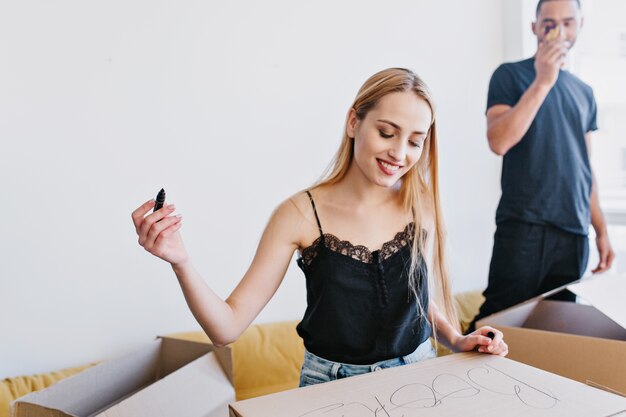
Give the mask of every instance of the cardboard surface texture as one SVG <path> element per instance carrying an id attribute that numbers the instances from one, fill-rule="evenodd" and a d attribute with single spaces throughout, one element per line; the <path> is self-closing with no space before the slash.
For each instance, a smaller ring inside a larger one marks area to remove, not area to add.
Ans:
<path id="1" fill-rule="evenodd" d="M 480 320 L 476 326 L 490 325 L 502 330 L 510 350 L 508 358 L 626 396 L 626 304 L 623 300 L 626 290 L 626 276 L 608 276 L 604 275 L 570 284 Z M 586 304 L 547 300 L 549 296 L 566 289 L 576 293 Z"/>
<path id="2" fill-rule="evenodd" d="M 230 417 L 391 417 L 442 416 L 484 417 L 497 416 L 522 416 L 527 417 L 544 416 L 593 417 L 626 415 L 626 398 L 616 395 L 498 356 L 474 353 L 462 353 L 363 375 L 233 403 L 230 407 Z"/>
<path id="3" fill-rule="evenodd" d="M 207 344 L 167 338 L 159 338 L 140 349 L 124 356 L 104 362 L 42 390 L 22 397 L 12 403 L 11 417 L 116 417 L 127 416 L 140 417 L 144 416 L 157 417 L 173 416 L 188 417 L 224 417 L 228 415 L 228 404 L 235 399 L 229 348 L 218 349 Z"/>

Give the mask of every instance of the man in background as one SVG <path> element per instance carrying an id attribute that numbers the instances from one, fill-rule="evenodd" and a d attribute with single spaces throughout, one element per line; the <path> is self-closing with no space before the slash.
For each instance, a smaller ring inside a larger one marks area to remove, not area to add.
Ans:
<path id="1" fill-rule="evenodd" d="M 487 106 L 488 140 L 491 151 L 503 157 L 501 184 L 502 194 L 496 214 L 496 229 L 485 302 L 470 327 L 471 332 L 477 320 L 580 278 L 586 269 L 589 251 L 587 235 L 590 221 L 595 230 L 599 261 L 593 272 L 603 272 L 610 268 L 614 257 L 599 202 L 596 182 L 590 164 L 590 134 L 596 130 L 596 103 L 591 88 L 566 69 L 568 51 L 573 47 L 583 23 L 579 0 L 539 0 L 536 11 L 536 22 L 532 23 L 532 30 L 538 41 L 537 51 L 534 57 L 519 62 L 502 64 L 494 73 L 490 81 Z M 575 300 L 573 293 L 564 292 L 558 299 Z"/>

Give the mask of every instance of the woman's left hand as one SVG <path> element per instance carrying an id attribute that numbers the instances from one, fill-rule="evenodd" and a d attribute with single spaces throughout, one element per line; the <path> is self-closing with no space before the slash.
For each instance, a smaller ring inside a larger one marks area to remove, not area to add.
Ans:
<path id="1" fill-rule="evenodd" d="M 460 336 L 454 344 L 454 348 L 457 352 L 477 350 L 479 352 L 504 356 L 508 355 L 508 346 L 504 341 L 502 332 L 490 326 L 484 326 L 465 336 Z"/>

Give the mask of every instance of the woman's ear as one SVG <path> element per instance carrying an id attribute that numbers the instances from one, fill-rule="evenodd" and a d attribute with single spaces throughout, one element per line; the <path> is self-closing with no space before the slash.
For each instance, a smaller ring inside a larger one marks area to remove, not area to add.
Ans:
<path id="1" fill-rule="evenodd" d="M 347 117 L 346 128 L 346 133 L 348 137 L 354 139 L 355 135 L 356 126 L 358 122 L 358 118 L 357 117 L 356 112 L 352 107 L 349 112 Z"/>

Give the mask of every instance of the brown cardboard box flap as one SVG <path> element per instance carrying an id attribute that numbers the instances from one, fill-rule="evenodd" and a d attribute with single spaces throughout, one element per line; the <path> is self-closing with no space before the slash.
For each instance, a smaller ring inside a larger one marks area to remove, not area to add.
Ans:
<path id="1" fill-rule="evenodd" d="M 624 304 L 620 300 L 626 289 L 626 277 L 605 275 L 586 279 L 561 287 L 522 303 L 484 318 L 478 322 L 476 326 L 492 325 L 502 330 L 509 347 L 508 358 L 585 383 L 589 381 L 596 387 L 606 387 L 613 392 L 626 394 L 626 330 L 624 326 Z M 565 289 L 575 292 L 587 304 L 548 300 L 549 296 Z"/>
<path id="2" fill-rule="evenodd" d="M 626 276 L 614 275 L 603 275 L 592 279 L 587 279 L 574 284 L 570 284 L 567 288 L 591 304 L 600 311 L 617 323 L 626 330 L 626 303 L 624 298 L 626 295 Z"/>
<path id="3" fill-rule="evenodd" d="M 230 378 L 232 374 L 229 348 L 217 349 L 209 344 L 166 338 L 158 338 L 143 347 L 129 354 L 106 361 L 40 391 L 23 396 L 12 403 L 11 417 L 92 417 L 142 416 L 159 417 L 173 416 L 186 417 L 222 417 L 228 414 L 227 404 L 236 398 Z"/>
<path id="4" fill-rule="evenodd" d="M 444 416 L 485 417 L 496 416 L 565 416 L 572 417 L 607 416 L 626 411 L 626 398 L 621 397 L 502 357 L 473 353 L 463 353 L 335 381 L 237 402 L 230 405 L 231 417 L 383 417 Z"/>

